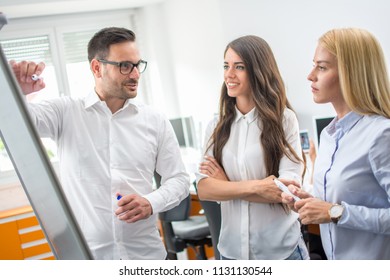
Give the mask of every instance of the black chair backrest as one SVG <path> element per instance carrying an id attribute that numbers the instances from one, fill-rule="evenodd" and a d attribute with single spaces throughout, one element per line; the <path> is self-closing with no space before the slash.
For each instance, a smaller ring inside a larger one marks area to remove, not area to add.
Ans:
<path id="1" fill-rule="evenodd" d="M 164 212 L 159 213 L 159 219 L 166 222 L 181 221 L 187 220 L 189 218 L 191 206 L 191 197 L 190 195 L 185 198 L 185 199 L 181 201 L 179 205 L 171 209 Z"/>
<path id="2" fill-rule="evenodd" d="M 216 260 L 220 259 L 220 254 L 217 248 L 218 242 L 219 242 L 219 238 L 221 226 L 221 210 L 220 205 L 218 202 L 210 201 L 204 201 L 200 200 L 201 205 L 204 210 L 204 213 L 208 222 L 212 239 L 214 254 Z"/>
<path id="3" fill-rule="evenodd" d="M 164 212 L 159 213 L 159 219 L 166 222 L 179 221 L 187 220 L 189 218 L 191 206 L 191 195 L 189 195 L 189 196 L 180 202 L 180 204 L 173 208 Z M 156 172 L 154 172 L 154 178 L 158 189 L 161 185 L 161 176 Z"/>

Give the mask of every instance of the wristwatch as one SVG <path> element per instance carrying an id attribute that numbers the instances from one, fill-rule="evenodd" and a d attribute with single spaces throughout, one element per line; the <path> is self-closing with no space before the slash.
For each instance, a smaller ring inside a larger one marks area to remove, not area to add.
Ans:
<path id="1" fill-rule="evenodd" d="M 336 224 L 337 224 L 339 220 L 340 220 L 344 210 L 344 206 L 337 204 L 333 204 L 329 210 L 328 212 L 332 222 Z"/>

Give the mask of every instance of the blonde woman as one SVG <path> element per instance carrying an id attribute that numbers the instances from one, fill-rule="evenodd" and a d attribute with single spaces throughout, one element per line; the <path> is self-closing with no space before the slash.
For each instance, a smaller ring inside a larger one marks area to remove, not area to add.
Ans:
<path id="1" fill-rule="evenodd" d="M 319 150 L 314 169 L 314 186 L 315 198 L 292 186 L 290 188 L 294 194 L 306 199 L 293 203 L 290 196 L 282 194 L 283 201 L 298 211 L 302 224 L 320 224 L 322 243 L 328 259 L 390 259 L 390 119 L 390 93 L 389 80 L 384 57 L 380 45 L 373 35 L 364 30 L 351 28 L 330 30 L 320 38 L 314 57 L 314 66 L 308 77 L 311 82 L 313 98 L 316 103 L 332 103 L 338 116 L 322 131 Z"/>

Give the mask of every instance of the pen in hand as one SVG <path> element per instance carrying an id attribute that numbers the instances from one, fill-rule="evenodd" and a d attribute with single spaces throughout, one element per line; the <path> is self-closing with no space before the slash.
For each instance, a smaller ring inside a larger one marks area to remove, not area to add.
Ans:
<path id="1" fill-rule="evenodd" d="M 42 77 L 36 74 L 33 74 L 31 77 L 31 78 L 33 81 L 37 81 L 41 79 L 42 79 Z"/>
<path id="2" fill-rule="evenodd" d="M 128 210 L 126 210 L 126 211 L 116 215 L 118 216 L 118 217 L 123 215 L 127 213 L 128 212 L 130 211 Z M 116 199 L 119 201 L 123 196 L 119 194 L 117 194 Z"/>

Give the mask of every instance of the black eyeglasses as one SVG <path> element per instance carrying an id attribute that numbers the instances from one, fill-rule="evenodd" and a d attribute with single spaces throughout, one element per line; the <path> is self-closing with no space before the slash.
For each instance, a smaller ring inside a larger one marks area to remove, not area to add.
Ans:
<path id="1" fill-rule="evenodd" d="M 128 61 L 118 62 L 110 61 L 102 59 L 96 59 L 100 62 L 107 64 L 115 65 L 115 66 L 119 67 L 120 71 L 121 74 L 126 75 L 130 74 L 133 70 L 135 68 L 137 68 L 139 72 L 139 73 L 143 73 L 145 70 L 147 66 L 147 61 L 141 60 L 138 61 L 138 63 L 134 64 Z"/>

